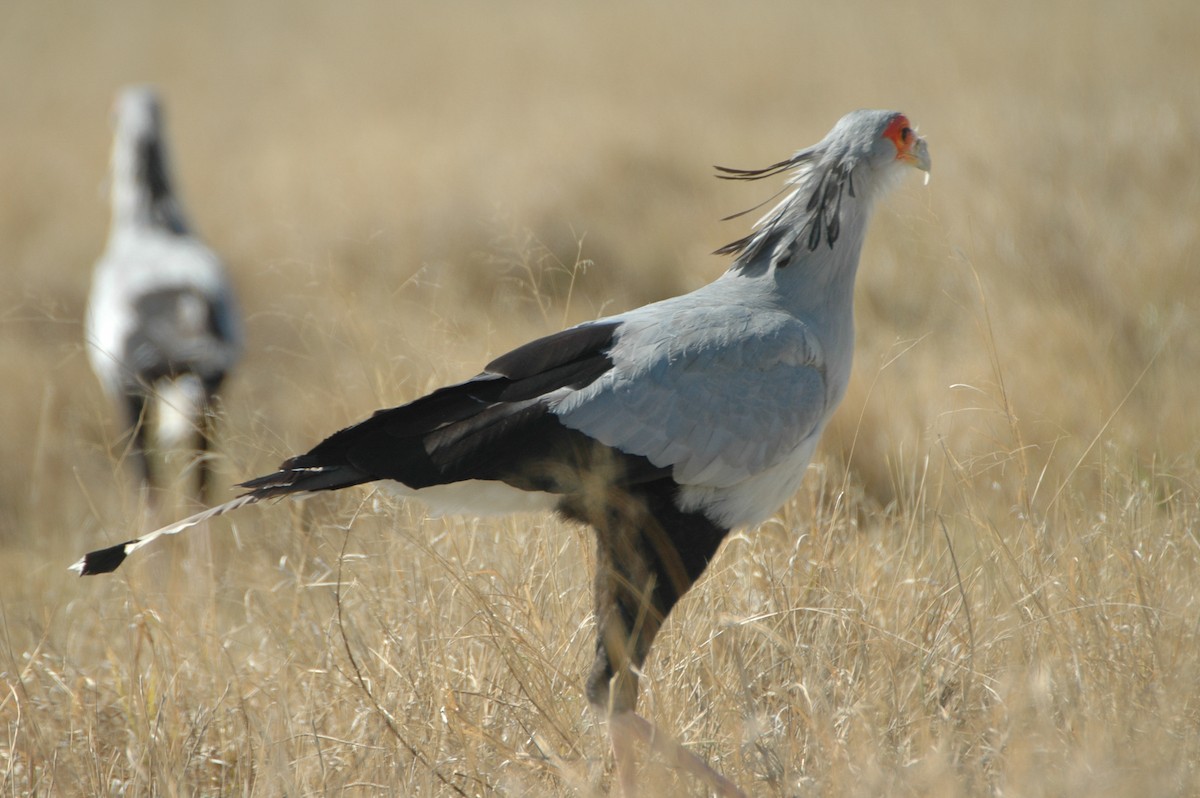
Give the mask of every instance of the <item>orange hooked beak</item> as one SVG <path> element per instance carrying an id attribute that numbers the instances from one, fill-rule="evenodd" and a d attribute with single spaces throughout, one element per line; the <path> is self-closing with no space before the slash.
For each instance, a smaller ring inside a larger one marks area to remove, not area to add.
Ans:
<path id="1" fill-rule="evenodd" d="M 926 141 L 918 135 L 911 125 L 907 117 L 902 114 L 897 114 L 892 120 L 884 132 L 884 136 L 890 140 L 896 148 L 896 159 L 902 161 L 929 174 L 931 167 L 931 161 Z"/>

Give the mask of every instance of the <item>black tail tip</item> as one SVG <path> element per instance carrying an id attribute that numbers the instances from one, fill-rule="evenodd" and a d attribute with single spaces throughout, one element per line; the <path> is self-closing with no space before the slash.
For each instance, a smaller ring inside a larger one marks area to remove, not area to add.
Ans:
<path id="1" fill-rule="evenodd" d="M 94 575 L 112 572 L 120 566 L 127 556 L 126 548 L 128 544 L 123 543 L 118 545 L 103 549 L 90 552 L 69 568 L 76 572 L 81 576 Z"/>

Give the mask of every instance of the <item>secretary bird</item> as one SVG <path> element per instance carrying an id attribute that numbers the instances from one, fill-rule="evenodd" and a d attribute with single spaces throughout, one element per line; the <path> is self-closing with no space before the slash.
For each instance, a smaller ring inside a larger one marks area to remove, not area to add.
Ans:
<path id="1" fill-rule="evenodd" d="M 638 675 L 657 632 L 677 601 L 698 580 L 730 529 L 760 524 L 797 490 L 826 422 L 846 391 L 852 363 L 854 282 L 869 217 L 878 198 L 911 166 L 929 173 L 929 150 L 902 113 L 887 111 L 856 111 L 842 118 L 821 142 L 767 168 L 752 170 L 717 168 L 726 179 L 755 180 L 787 173 L 787 194 L 746 236 L 717 251 L 736 256 L 725 275 L 696 291 L 578 326 L 533 341 L 492 361 L 478 376 L 374 415 L 284 462 L 278 472 L 245 482 L 243 496 L 133 541 L 89 553 L 72 567 L 82 575 L 112 572 L 131 553 L 155 539 L 263 499 L 344 488 L 377 481 L 449 511 L 488 512 L 545 507 L 594 528 L 598 548 L 594 589 L 597 638 L 585 690 L 590 703 L 608 717 L 620 784 L 633 792 L 631 742 L 652 739 L 652 727 L 635 713 Z M 723 795 L 741 794 L 733 784 L 672 742 L 666 749 Z"/>
<path id="2" fill-rule="evenodd" d="M 111 164 L 111 225 L 106 249 L 96 265 L 85 324 L 88 358 L 106 393 L 120 406 L 131 436 L 129 456 L 149 499 L 153 499 L 154 473 L 147 451 L 151 442 L 156 450 L 190 436 L 197 440 L 199 497 L 203 501 L 210 487 L 209 449 L 213 398 L 241 352 L 240 320 L 229 280 L 219 258 L 192 233 L 173 187 L 159 99 L 152 88 L 141 86 L 122 90 L 115 104 L 115 133 Z"/>

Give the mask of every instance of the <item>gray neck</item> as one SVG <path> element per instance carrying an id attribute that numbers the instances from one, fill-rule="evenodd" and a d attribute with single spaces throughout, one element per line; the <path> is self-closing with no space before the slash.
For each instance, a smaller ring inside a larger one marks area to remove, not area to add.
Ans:
<path id="1" fill-rule="evenodd" d="M 164 145 L 159 137 L 145 136 L 120 143 L 113 156 L 112 227 L 114 232 L 129 226 L 150 226 L 160 228 L 178 236 L 189 232 L 186 220 L 173 191 Z"/>
<path id="2" fill-rule="evenodd" d="M 840 219 L 840 234 L 832 245 L 823 240 L 810 251 L 802 240 L 783 233 L 779 247 L 766 246 L 738 258 L 723 276 L 721 280 L 746 280 L 757 284 L 774 298 L 773 303 L 811 323 L 826 317 L 833 319 L 843 317 L 852 306 L 855 279 L 866 230 L 870 207 L 868 203 L 845 203 Z"/>
<path id="3" fill-rule="evenodd" d="M 761 251 L 752 259 L 739 259 L 717 282 L 737 282 L 739 291 L 758 296 L 757 302 L 783 310 L 806 324 L 822 343 L 827 378 L 832 400 L 839 401 L 849 380 L 854 343 L 853 305 L 855 281 L 869 213 L 869 204 L 856 203 L 843 209 L 841 233 L 832 247 L 822 241 L 814 251 L 805 251 L 803 257 L 789 259 L 786 265 L 780 266 L 769 251 Z"/>

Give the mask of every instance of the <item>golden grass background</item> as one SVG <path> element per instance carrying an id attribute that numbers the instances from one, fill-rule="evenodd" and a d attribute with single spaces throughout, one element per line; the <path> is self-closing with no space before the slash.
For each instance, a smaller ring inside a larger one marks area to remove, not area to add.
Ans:
<path id="1" fill-rule="evenodd" d="M 716 182 L 709 165 L 762 166 L 816 140 L 848 109 L 885 106 L 906 111 L 931 141 L 935 178 L 927 189 L 914 176 L 879 208 L 859 276 L 856 378 L 800 495 L 763 527 L 735 535 L 659 637 L 643 683 L 645 712 L 754 795 L 1185 795 L 1200 792 L 1200 540 L 1198 277 L 1200 200 L 1200 7 L 1192 2 L 841 3 L 287 3 L 15 2 L 0 7 L 0 381 L 0 795 L 594 795 L 609 792 L 611 757 L 581 691 L 591 645 L 588 533 L 546 518 L 434 519 L 361 490 L 300 505 L 255 508 L 159 547 L 112 577 L 76 581 L 65 569 L 81 553 L 150 525 L 119 462 L 122 440 L 83 354 L 80 323 L 92 264 L 105 242 L 109 103 L 123 83 L 153 81 L 164 91 L 177 176 L 196 228 L 229 261 L 248 320 L 249 352 L 226 390 L 220 467 L 228 482 L 260 473 L 342 425 L 462 376 L 530 336 L 699 286 L 726 266 L 710 250 L 744 233 L 748 220 L 718 221 L 763 199 L 774 187 Z M 649 756 L 643 776 L 649 794 L 696 794 L 700 788 Z"/>

